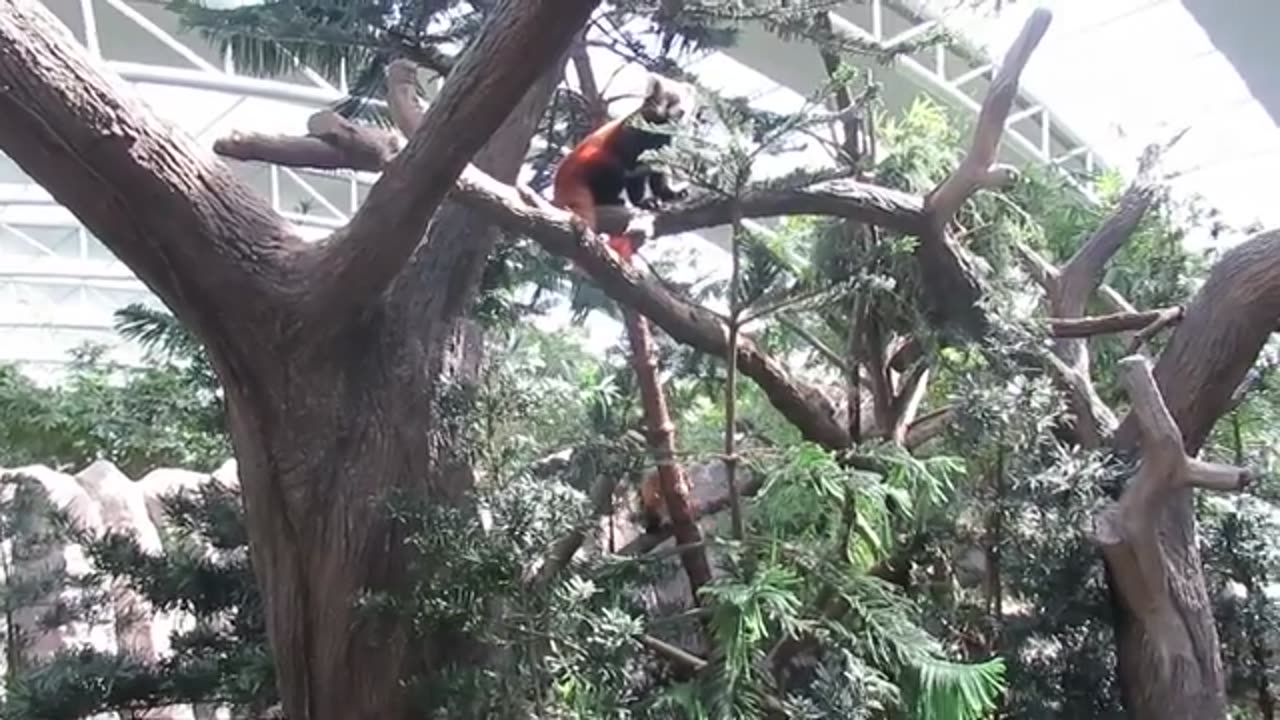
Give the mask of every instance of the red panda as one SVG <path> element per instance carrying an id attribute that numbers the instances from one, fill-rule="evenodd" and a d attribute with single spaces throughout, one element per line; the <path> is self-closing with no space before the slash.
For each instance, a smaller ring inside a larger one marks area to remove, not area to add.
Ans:
<path id="1" fill-rule="evenodd" d="M 665 498 L 662 492 L 660 477 L 655 468 L 647 471 L 640 485 L 640 518 L 646 533 L 656 532 L 664 523 L 669 522 L 669 517 Z"/>
<path id="2" fill-rule="evenodd" d="M 684 118 L 686 100 L 674 88 L 676 84 L 651 75 L 641 108 L 626 116 L 607 122 L 582 140 L 557 167 L 553 184 L 553 204 L 578 214 L 593 231 L 597 226 L 597 206 L 624 206 L 623 190 L 634 206 L 655 210 L 659 203 L 679 199 L 684 193 L 673 190 L 666 174 L 639 161 L 639 157 L 644 151 L 664 147 L 670 143 L 670 135 L 635 127 L 633 121 L 638 117 L 655 126 L 667 126 Z M 625 261 L 629 261 L 635 250 L 631 238 L 624 235 L 611 235 L 608 244 Z M 653 197 L 645 198 L 646 185 Z"/>

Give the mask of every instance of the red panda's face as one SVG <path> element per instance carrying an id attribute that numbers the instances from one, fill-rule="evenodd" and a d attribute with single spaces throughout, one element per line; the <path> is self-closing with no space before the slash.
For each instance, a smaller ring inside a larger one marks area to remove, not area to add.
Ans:
<path id="1" fill-rule="evenodd" d="M 640 112 L 646 121 L 653 124 L 662 124 L 679 122 L 684 119 L 692 104 L 692 93 L 690 88 L 684 84 L 655 76 L 651 76 L 646 94 Z"/>

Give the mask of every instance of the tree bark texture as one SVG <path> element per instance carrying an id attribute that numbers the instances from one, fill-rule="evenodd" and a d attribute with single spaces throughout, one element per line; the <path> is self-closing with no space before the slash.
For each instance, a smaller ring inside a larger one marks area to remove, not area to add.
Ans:
<path id="1" fill-rule="evenodd" d="M 1219 417 L 1230 408 L 1232 397 L 1280 319 L 1280 231 L 1269 231 L 1256 236 L 1225 253 L 1190 304 L 1152 372 L 1168 411 L 1178 426 L 1187 455 L 1196 454 Z M 1125 702 L 1132 716 L 1141 720 L 1201 720 L 1227 717 L 1223 665 L 1197 544 L 1191 487 L 1182 486 L 1157 508 L 1153 519 L 1163 560 L 1173 618 L 1190 641 L 1195 663 L 1175 675 L 1164 673 L 1148 630 L 1129 609 L 1121 607 L 1118 622 L 1118 660 Z M 1141 434 L 1138 420 L 1131 413 L 1116 430 L 1115 445 L 1121 449 L 1136 449 Z"/>
<path id="2" fill-rule="evenodd" d="M 665 392 L 660 383 L 650 327 L 646 319 L 633 310 L 623 309 L 624 321 L 640 393 L 649 448 L 654 455 L 657 474 L 677 544 L 691 547 L 680 554 L 688 578 L 694 602 L 699 603 L 698 591 L 711 580 L 711 572 L 705 549 L 702 545 L 703 535 L 697 520 L 697 511 L 691 500 L 691 487 L 676 454 L 675 430 L 666 401 Z"/>
<path id="3" fill-rule="evenodd" d="M 497 3 L 485 28 L 456 67 L 404 150 L 397 154 L 349 225 L 322 243 L 307 244 L 219 160 L 154 117 L 117 79 L 104 77 L 46 9 L 30 0 L 0 2 L 0 147 L 109 247 L 206 344 L 226 392 L 229 422 L 238 461 L 252 549 L 285 712 L 292 720 L 410 718 L 404 679 L 410 672 L 429 671 L 450 650 L 412 641 L 404 619 L 360 613 L 354 604 L 365 592 L 395 590 L 403 567 L 403 545 L 382 504 L 391 492 L 455 503 L 465 492 L 470 470 L 456 458 L 440 403 L 455 378 L 468 372 L 467 333 L 460 323 L 496 235 L 488 223 L 461 206 L 441 203 L 473 156 L 487 172 L 511 182 L 559 73 L 558 60 L 599 0 L 509 0 Z"/>

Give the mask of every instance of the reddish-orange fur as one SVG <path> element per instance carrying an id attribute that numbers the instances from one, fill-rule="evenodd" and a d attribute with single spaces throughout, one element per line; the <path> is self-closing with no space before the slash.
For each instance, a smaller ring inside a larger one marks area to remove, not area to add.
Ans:
<path id="1" fill-rule="evenodd" d="M 655 210 L 662 203 L 679 199 L 684 193 L 672 188 L 665 171 L 649 166 L 639 159 L 645 152 L 662 149 L 671 143 L 671 133 L 646 126 L 668 126 L 683 119 L 686 111 L 681 93 L 672 90 L 673 85 L 655 76 L 650 79 L 641 107 L 626 116 L 604 123 L 579 143 L 558 166 L 553 183 L 553 203 L 578 215 L 592 231 L 599 232 L 600 206 L 625 208 L 628 198 L 634 207 Z M 629 261 L 636 249 L 635 241 L 627 235 L 609 235 L 608 244 L 624 261 Z M 644 124 L 631 122 L 640 118 Z"/>
<path id="2" fill-rule="evenodd" d="M 625 117 L 607 122 L 587 136 L 558 166 L 553 185 L 553 203 L 573 212 L 581 218 L 592 231 L 596 230 L 597 219 L 594 199 L 588 185 L 588 173 L 595 164 L 609 161 L 609 147 L 619 129 L 626 121 Z M 634 253 L 632 241 L 628 237 L 620 235 L 610 235 L 608 245 L 625 261 L 629 261 Z"/>
<path id="3" fill-rule="evenodd" d="M 647 472 L 640 486 L 640 509 L 643 523 L 648 531 L 656 530 L 667 518 L 667 508 L 658 473 L 652 470 Z"/>

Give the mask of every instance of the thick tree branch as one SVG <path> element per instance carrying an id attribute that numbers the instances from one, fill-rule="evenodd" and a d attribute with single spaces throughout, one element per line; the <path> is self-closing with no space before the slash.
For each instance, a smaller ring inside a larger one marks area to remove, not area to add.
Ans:
<path id="1" fill-rule="evenodd" d="M 1166 506 L 1184 489 L 1193 486 L 1224 490 L 1240 490 L 1251 476 L 1243 469 L 1188 458 L 1180 429 L 1161 396 L 1147 358 L 1133 354 L 1119 362 L 1120 375 L 1131 399 L 1133 421 L 1138 428 L 1142 457 L 1136 474 L 1118 501 L 1095 516 L 1092 530 L 1112 570 L 1111 576 L 1127 608 L 1136 617 L 1154 645 L 1162 676 L 1167 679 L 1197 665 L 1195 644 L 1175 605 L 1158 527 Z"/>
<path id="2" fill-rule="evenodd" d="M 1090 237 L 1067 262 L 1060 271 L 1059 291 L 1055 300 L 1055 314 L 1064 317 L 1077 317 L 1082 314 L 1089 298 L 1100 284 L 1108 262 L 1130 237 L 1156 200 L 1158 187 L 1140 175 L 1123 195 L 1116 210 Z"/>
<path id="3" fill-rule="evenodd" d="M 1133 312 L 1122 312 L 1101 316 L 1074 318 L 1049 318 L 1050 333 L 1055 337 L 1064 338 L 1083 338 L 1126 331 L 1143 330 L 1136 342 L 1141 342 L 1163 328 L 1176 323 L 1182 318 L 1183 310 L 1181 305 L 1153 310 Z"/>
<path id="4" fill-rule="evenodd" d="M 554 254 L 570 259 L 590 275 L 610 297 L 635 309 L 658 324 L 672 338 L 711 355 L 723 356 L 728 350 L 728 330 L 722 320 L 713 313 L 671 294 L 659 284 L 633 267 L 622 265 L 610 251 L 592 235 L 580 233 L 571 222 L 569 213 L 557 210 L 538 210 L 523 204 L 516 190 L 496 181 L 477 170 L 470 169 L 460 179 L 457 200 L 485 212 L 507 230 L 530 237 Z M 759 384 L 772 404 L 800 429 L 806 438 L 830 448 L 845 448 L 849 441 L 847 430 L 836 420 L 834 408 L 821 392 L 794 379 L 778 361 L 763 353 L 751 339 L 744 335 L 738 341 L 737 360 L 740 370 Z"/>
<path id="5" fill-rule="evenodd" d="M 936 226 L 940 227 L 950 222 L 963 204 L 976 190 L 1003 186 L 1014 178 L 1012 168 L 997 165 L 999 148 L 1007 120 L 1017 95 L 1020 76 L 1035 49 L 1047 30 L 1052 18 L 1051 12 L 1044 8 L 1037 8 L 1026 21 L 1021 32 L 1006 54 L 999 71 L 993 80 L 980 110 L 971 147 L 957 169 L 926 197 L 925 205 Z"/>
<path id="6" fill-rule="evenodd" d="M 458 176 L 542 73 L 558 60 L 600 0 L 502 0 L 488 18 L 478 38 L 467 49 L 424 116 L 405 149 L 391 160 L 348 225 L 312 249 L 324 309 L 329 309 L 327 301 L 362 302 L 386 289 L 421 241 L 428 222 L 452 188 Z"/>
<path id="7" fill-rule="evenodd" d="M 914 195 L 850 179 L 835 179 L 815 183 L 799 188 L 777 188 L 767 183 L 743 193 L 739 200 L 742 217 L 747 219 L 791 215 L 826 215 L 844 218 L 878 226 L 908 235 L 921 235 L 927 227 L 921 199 Z M 655 220 L 655 235 L 669 235 L 728 224 L 731 220 L 734 203 L 732 199 L 703 195 L 658 214 Z"/>

